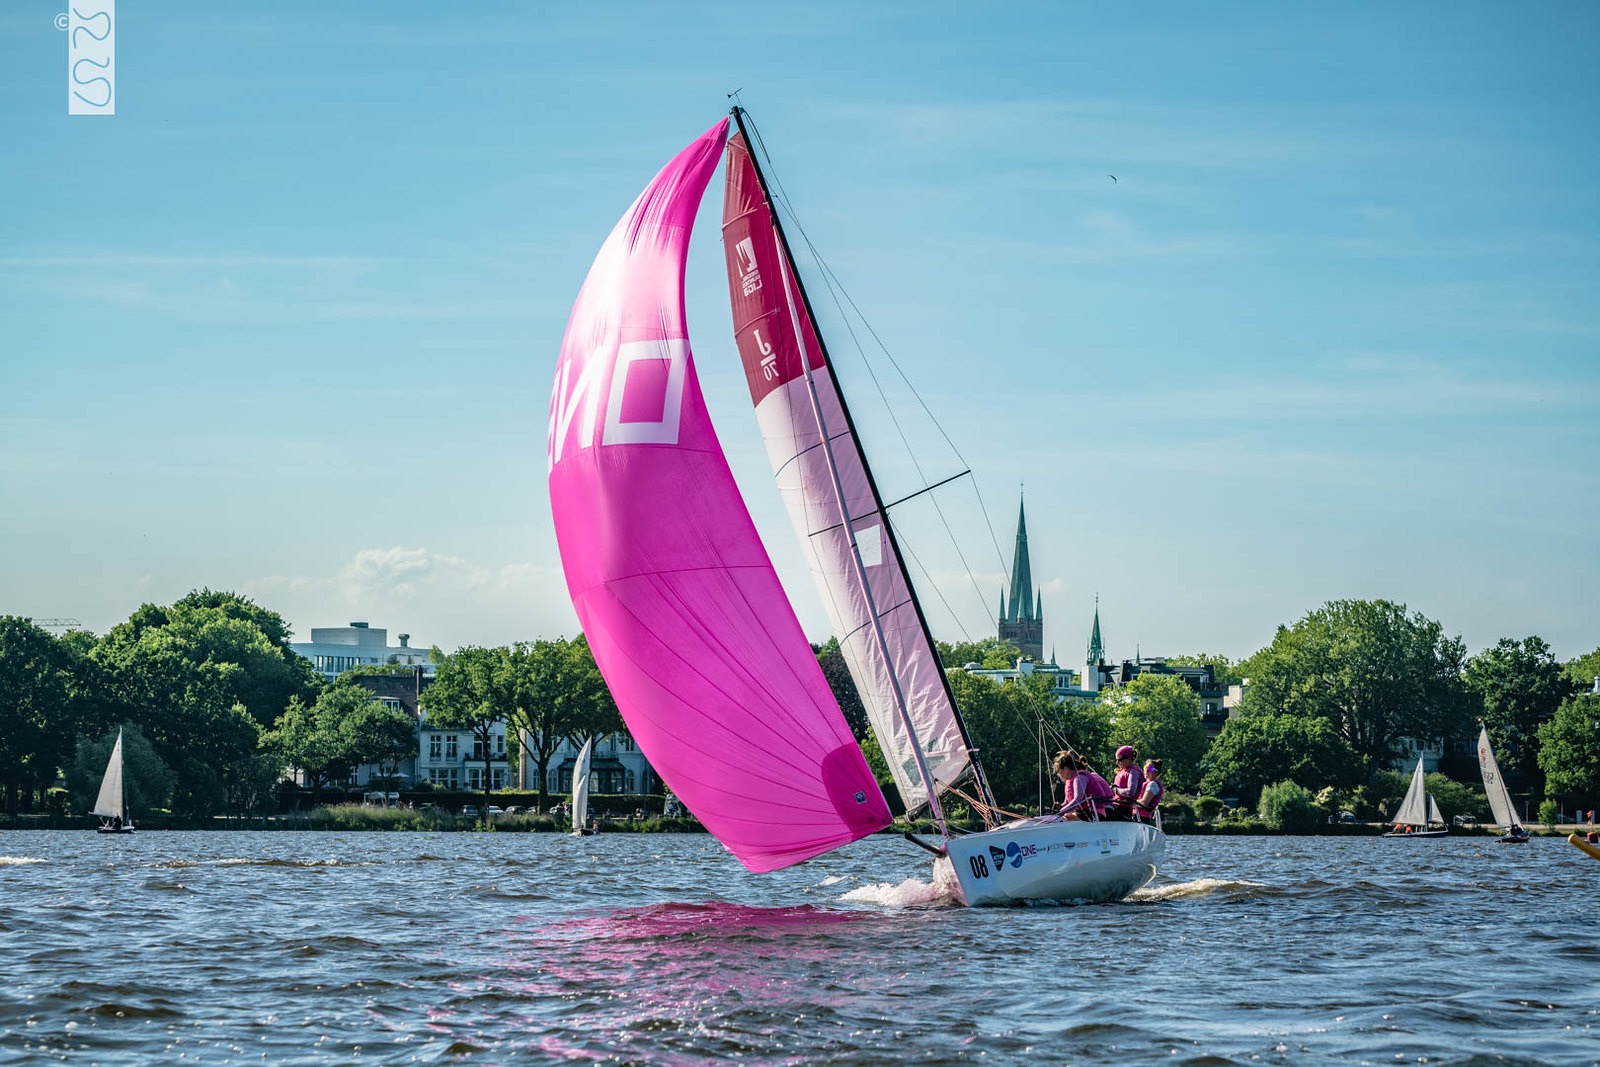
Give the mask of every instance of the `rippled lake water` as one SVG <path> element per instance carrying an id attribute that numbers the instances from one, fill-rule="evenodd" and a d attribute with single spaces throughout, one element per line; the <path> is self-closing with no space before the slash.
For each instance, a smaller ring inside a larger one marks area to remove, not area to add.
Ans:
<path id="1" fill-rule="evenodd" d="M 1586 1064 L 1600 1062 L 1600 864 L 1555 838 L 1511 848 L 1480 839 L 1171 838 L 1163 874 L 1131 900 L 1113 905 L 965 910 L 936 893 L 925 856 L 897 838 L 880 836 L 779 874 L 750 876 L 709 837 L 696 835 L 390 834 L 150 832 L 114 839 L 83 832 L 0 832 L 0 1064 L 72 1063 L 335 1064 L 614 1062 L 1192 1064 Z"/>

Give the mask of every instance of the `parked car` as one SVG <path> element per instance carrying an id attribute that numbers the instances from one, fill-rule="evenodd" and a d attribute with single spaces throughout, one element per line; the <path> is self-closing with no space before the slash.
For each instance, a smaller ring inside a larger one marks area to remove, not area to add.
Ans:
<path id="1" fill-rule="evenodd" d="M 480 813 L 476 805 L 469 804 L 461 807 L 461 815 L 475 817 Z"/>
<path id="2" fill-rule="evenodd" d="M 1330 816 L 1327 821 L 1331 824 L 1336 822 L 1341 823 L 1354 823 L 1358 821 L 1354 813 L 1350 811 L 1341 811 L 1335 816 Z"/>
<path id="3" fill-rule="evenodd" d="M 506 814 L 506 811 L 500 807 L 495 805 L 490 805 L 487 809 L 487 815 L 492 818 Z"/>

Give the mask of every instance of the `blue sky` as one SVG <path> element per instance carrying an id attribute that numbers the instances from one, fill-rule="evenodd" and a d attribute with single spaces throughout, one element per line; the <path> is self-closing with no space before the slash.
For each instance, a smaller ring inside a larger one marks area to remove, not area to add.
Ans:
<path id="1" fill-rule="evenodd" d="M 862 5 L 316 4 L 202 5 L 123 0 L 117 34 L 117 115 L 68 118 L 59 6 L 18 0 L 0 12 L 0 502 L 0 612 L 77 618 L 101 633 L 145 601 L 168 602 L 197 586 L 242 590 L 288 617 L 298 634 L 359 618 L 446 647 L 573 632 L 544 490 L 543 446 L 551 373 L 570 304 L 604 235 L 658 166 L 722 115 L 729 90 L 742 89 L 802 225 L 972 469 L 1008 563 L 1019 483 L 1025 482 L 1034 574 L 1045 593 L 1046 643 L 1079 659 L 1098 592 L 1109 653 L 1253 652 L 1282 624 L 1334 597 L 1390 597 L 1439 620 L 1476 650 L 1504 636 L 1543 635 L 1564 659 L 1600 645 L 1600 125 L 1600 9 L 1591 4 L 1309 5 Z M 808 632 L 827 633 L 768 472 L 732 346 L 713 185 L 691 254 L 689 312 L 697 363 L 719 432 Z M 950 640 L 991 634 L 1003 567 L 965 483 L 939 494 L 974 580 L 937 544 L 919 549 L 935 633 Z M 890 497 L 962 468 L 868 346 L 923 471 L 905 461 L 842 315 L 824 323 Z M 909 536 L 940 525 L 922 503 L 903 518 Z"/>

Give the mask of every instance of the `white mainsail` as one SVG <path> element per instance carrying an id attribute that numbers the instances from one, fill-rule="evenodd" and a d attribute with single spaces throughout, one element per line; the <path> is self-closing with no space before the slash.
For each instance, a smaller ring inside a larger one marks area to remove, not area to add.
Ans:
<path id="1" fill-rule="evenodd" d="M 572 817 L 574 832 L 581 831 L 586 823 L 593 737 L 586 740 L 577 758 L 573 772 Z"/>
<path id="2" fill-rule="evenodd" d="M 92 814 L 109 818 L 124 818 L 122 730 L 119 730 L 95 803 Z"/>
<path id="3" fill-rule="evenodd" d="M 1497 825 L 1508 830 L 1513 826 L 1520 825 L 1509 793 L 1498 765 L 1485 727 L 1481 729 L 1477 745 L 1480 771 L 1488 801 Z"/>
<path id="4" fill-rule="evenodd" d="M 879 496 L 842 394 L 783 242 L 743 130 L 728 143 L 728 173 L 723 228 L 736 340 L 777 481 L 866 713 L 908 812 L 930 803 L 922 763 L 940 793 L 967 773 L 973 762 L 961 719 L 933 641 L 923 617 L 883 501 Z"/>
<path id="5" fill-rule="evenodd" d="M 1430 821 L 1430 808 L 1433 800 L 1426 790 L 1423 760 L 1419 757 L 1409 788 L 1400 807 L 1391 820 L 1397 824 L 1416 826 L 1426 826 Z M 1437 814 L 1437 808 L 1433 807 L 1433 814 Z"/>

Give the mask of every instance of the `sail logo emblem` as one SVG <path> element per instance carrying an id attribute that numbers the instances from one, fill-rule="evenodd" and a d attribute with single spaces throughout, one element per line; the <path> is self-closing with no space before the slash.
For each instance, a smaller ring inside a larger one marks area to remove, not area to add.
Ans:
<path id="1" fill-rule="evenodd" d="M 739 263 L 739 271 L 742 295 L 748 297 L 761 287 L 761 278 L 754 251 L 752 238 L 747 237 L 735 244 L 735 250 Z"/>
<path id="2" fill-rule="evenodd" d="M 580 449 L 596 445 L 641 444 L 677 444 L 689 354 L 686 338 L 626 342 L 617 346 L 614 359 L 607 359 L 603 351 L 590 353 L 575 377 L 571 374 L 577 359 L 564 360 L 558 369 L 552 402 L 547 443 L 548 470 L 560 458 L 576 424 Z M 605 397 L 604 422 L 600 422 L 601 376 L 609 366 L 612 376 Z"/>

